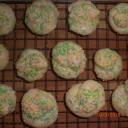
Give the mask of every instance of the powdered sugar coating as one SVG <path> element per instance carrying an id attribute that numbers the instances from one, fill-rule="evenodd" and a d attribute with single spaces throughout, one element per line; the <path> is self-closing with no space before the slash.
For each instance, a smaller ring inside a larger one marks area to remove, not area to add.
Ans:
<path id="1" fill-rule="evenodd" d="M 66 104 L 71 111 L 76 115 L 82 117 L 87 118 L 91 116 L 96 114 L 96 113 L 100 111 L 100 110 L 105 104 L 105 93 L 103 88 L 102 85 L 101 85 L 97 82 L 93 80 L 88 80 L 83 83 L 79 83 L 72 86 L 71 87 L 66 94 Z"/>
<path id="2" fill-rule="evenodd" d="M 67 42 L 61 42 L 59 43 L 53 48 L 52 53 L 53 58 L 52 59 L 53 68 L 56 73 L 63 78 L 69 79 L 74 78 L 76 78 L 82 71 L 83 73 L 86 63 L 86 58 L 84 52 L 84 50 L 82 50 L 81 46 L 75 43 L 70 41 L 65 41 Z"/>
<path id="3" fill-rule="evenodd" d="M 44 128 L 48 127 L 54 123 L 58 116 L 58 107 L 55 99 L 52 94 L 49 93 L 41 90 L 39 89 L 31 89 L 26 93 L 25 94 L 22 99 L 22 116 L 25 123 L 33 127 L 38 128 Z"/>
<path id="4" fill-rule="evenodd" d="M 43 78 L 43 76 L 47 70 L 48 65 L 47 61 L 45 57 L 42 53 L 42 52 L 39 51 L 34 49 L 27 49 L 23 51 L 20 56 L 16 63 L 17 74 L 21 77 L 28 81 L 28 82 L 32 82 L 41 78 L 42 76 Z"/>
<path id="5" fill-rule="evenodd" d="M 75 33 L 83 35 L 83 36 L 88 35 L 95 31 L 96 28 L 99 22 L 99 16 L 100 12 L 95 6 L 92 2 L 83 0 L 78 0 L 80 1 L 77 1 L 73 3 L 68 7 L 69 15 L 68 21 L 69 25 L 71 31 L 75 32 Z"/>
<path id="6" fill-rule="evenodd" d="M 41 35 L 45 35 L 49 33 L 55 29 L 57 24 L 57 21 L 59 14 L 58 10 L 54 4 L 49 0 L 37 0 L 33 2 L 27 9 L 25 17 L 25 22 L 30 30 L 34 33 L 37 34 Z"/>

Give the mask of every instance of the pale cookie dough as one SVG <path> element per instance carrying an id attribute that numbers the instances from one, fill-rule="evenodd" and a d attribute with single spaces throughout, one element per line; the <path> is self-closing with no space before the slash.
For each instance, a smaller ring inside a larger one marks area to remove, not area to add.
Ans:
<path id="1" fill-rule="evenodd" d="M 94 70 L 98 78 L 100 78 L 104 81 L 110 80 L 114 79 L 118 77 L 123 68 L 123 66 L 122 59 L 120 55 L 114 51 L 109 49 L 110 48 L 103 48 L 105 49 L 101 49 L 96 52 L 94 57 L 95 67 L 94 65 Z"/>
<path id="2" fill-rule="evenodd" d="M 109 23 L 113 30 L 118 33 L 121 34 L 128 34 L 128 4 L 126 3 L 120 3 L 118 4 L 112 8 L 109 12 Z"/>
<path id="3" fill-rule="evenodd" d="M 23 120 L 26 124 L 36 128 L 46 128 L 53 124 L 56 120 L 58 116 L 58 107 L 55 99 L 53 95 L 48 92 L 43 91 L 39 89 L 31 89 L 26 93 L 25 94 L 22 99 L 22 116 Z"/>
<path id="4" fill-rule="evenodd" d="M 84 51 L 81 46 L 75 43 L 70 41 L 65 41 L 67 42 L 61 42 L 59 43 L 53 48 L 52 53 L 52 58 L 53 56 L 52 61 L 53 69 L 57 74 L 59 76 L 63 78 L 70 79 L 72 78 L 76 78 L 78 75 L 84 71 L 86 64 L 86 59 L 87 61 Z"/>
<path id="5" fill-rule="evenodd" d="M 3 3 L 0 3 L 0 36 L 5 35 L 6 35 L 11 32 L 14 28 L 15 27 L 16 19 L 15 15 L 11 7 Z"/>
<path id="6" fill-rule="evenodd" d="M 14 90 L 10 87 L 6 85 L 2 84 L 0 84 L 0 118 L 1 118 L 11 113 L 15 110 L 16 102 L 16 95 Z"/>
<path id="7" fill-rule="evenodd" d="M 97 82 L 93 80 L 88 80 L 83 83 L 79 83 L 72 86 L 70 88 L 67 92 L 66 95 L 66 104 L 71 111 L 76 115 L 84 118 L 87 118 L 92 116 L 99 112 L 101 109 L 105 104 L 105 94 L 104 89 L 101 84 L 100 84 Z"/>
<path id="8" fill-rule="evenodd" d="M 7 65 L 9 61 L 9 52 L 6 48 L 6 47 L 3 46 L 5 45 L 0 44 L 0 71 L 4 69 Z"/>
<path id="9" fill-rule="evenodd" d="M 115 110 L 121 114 L 123 116 L 127 116 L 128 118 L 128 80 L 126 80 L 125 83 L 117 87 L 114 91 L 112 95 L 112 104 Z"/>
<path id="10" fill-rule="evenodd" d="M 39 51 L 34 49 L 27 49 L 23 51 L 20 56 L 16 63 L 16 67 L 18 76 L 22 77 L 23 78 L 27 81 L 30 82 L 34 82 L 32 81 L 38 80 L 43 77 L 44 74 L 46 73 L 48 65 L 47 59 L 45 57 L 42 53 L 42 52 Z"/>
<path id="11" fill-rule="evenodd" d="M 49 33 L 55 29 L 57 25 L 57 22 L 59 14 L 57 7 L 49 0 L 37 0 L 33 2 L 27 9 L 25 17 L 25 22 L 29 29 L 34 33 L 40 35 L 45 35 Z"/>
<path id="12" fill-rule="evenodd" d="M 71 32 L 72 31 L 78 34 L 85 36 L 85 35 L 89 35 L 96 30 L 96 28 L 99 22 L 99 18 L 100 12 L 95 6 L 92 2 L 84 0 L 79 0 L 71 4 L 68 8 L 69 14 L 68 21 Z"/>

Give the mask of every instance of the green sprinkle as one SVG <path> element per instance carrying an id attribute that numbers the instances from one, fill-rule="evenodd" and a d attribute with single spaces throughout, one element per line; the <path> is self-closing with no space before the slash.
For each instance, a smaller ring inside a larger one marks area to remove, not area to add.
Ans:
<path id="1" fill-rule="evenodd" d="M 0 89 L 0 94 L 6 93 L 8 91 L 1 88 Z"/>

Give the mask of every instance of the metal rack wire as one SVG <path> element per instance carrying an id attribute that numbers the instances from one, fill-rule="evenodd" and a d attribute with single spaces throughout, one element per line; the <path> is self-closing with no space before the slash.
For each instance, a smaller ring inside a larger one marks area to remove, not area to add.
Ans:
<path id="1" fill-rule="evenodd" d="M 101 117 L 96 115 L 87 119 L 80 118 L 76 116 L 72 113 L 69 110 L 65 105 L 64 96 L 69 87 L 74 84 L 78 82 L 82 82 L 89 79 L 93 79 L 99 82 L 104 86 L 105 90 L 106 100 L 106 104 L 101 111 L 102 113 L 107 112 L 107 113 L 114 112 L 115 114 L 115 110 L 111 106 L 111 95 L 114 89 L 128 78 L 128 36 L 121 36 L 114 33 L 111 29 L 108 24 L 107 18 L 109 10 L 119 2 L 93 2 L 101 12 L 100 21 L 96 31 L 92 34 L 88 36 L 82 37 L 78 35 L 74 34 L 68 30 L 67 20 L 68 10 L 67 11 L 68 6 L 71 2 L 66 1 L 64 2 L 54 1 L 59 10 L 60 14 L 57 27 L 54 31 L 47 35 L 43 36 L 33 35 L 27 28 L 24 23 L 24 17 L 25 11 L 31 2 L 32 1 L 1 1 L 6 3 L 12 7 L 16 15 L 17 20 L 15 28 L 11 33 L 6 36 L 0 37 L 0 43 L 4 43 L 8 49 L 10 53 L 10 58 L 9 63 L 5 70 L 0 72 L 0 82 L 9 85 L 13 87 L 13 89 L 17 91 L 17 99 L 16 110 L 11 114 L 1 119 L 0 120 L 0 128 L 24 128 L 28 127 L 23 123 L 21 116 L 20 102 L 22 97 L 25 92 L 31 88 L 39 88 L 46 91 L 51 92 L 55 96 L 58 103 L 59 109 L 59 115 L 57 121 L 49 128 L 104 128 L 113 128 L 111 127 L 120 128 L 128 128 L 128 118 L 124 117 Z M 78 78 L 70 80 L 63 79 L 59 77 L 53 72 L 51 64 L 51 51 L 57 42 L 63 41 L 70 40 L 74 41 L 82 46 L 85 51 L 88 60 L 86 68 L 84 72 L 80 74 Z M 20 53 L 27 48 L 34 48 L 42 51 L 48 60 L 49 64 L 48 70 L 43 78 L 33 83 L 27 83 L 16 75 L 15 63 Z M 98 79 L 93 71 L 93 57 L 96 50 L 107 47 L 116 51 L 122 56 L 123 60 L 123 64 L 124 68 L 120 76 L 117 80 L 107 81 L 109 82 L 104 82 Z"/>

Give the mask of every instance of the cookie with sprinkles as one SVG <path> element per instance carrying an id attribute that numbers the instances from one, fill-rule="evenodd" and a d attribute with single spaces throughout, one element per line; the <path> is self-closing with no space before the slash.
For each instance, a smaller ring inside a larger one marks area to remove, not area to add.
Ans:
<path id="1" fill-rule="evenodd" d="M 0 71 L 4 69 L 7 65 L 9 61 L 9 52 L 6 47 L 5 48 L 3 44 L 0 44 Z"/>
<path id="2" fill-rule="evenodd" d="M 69 90 L 66 92 L 66 96 L 65 98 L 67 107 L 76 115 L 84 118 L 87 118 L 92 116 L 99 112 L 101 109 L 105 104 L 105 94 L 103 86 L 97 82 L 93 80 L 88 80 L 83 83 L 79 83 L 71 86 Z"/>
<path id="3" fill-rule="evenodd" d="M 16 19 L 15 15 L 11 7 L 6 4 L 2 3 L 0 3 L 0 36 L 6 35 L 11 32 L 14 28 L 15 27 Z"/>
<path id="4" fill-rule="evenodd" d="M 108 15 L 109 19 L 109 23 L 112 29 L 119 34 L 128 34 L 128 4 L 126 3 L 120 3 L 118 4 L 112 8 L 109 12 L 109 17 Z"/>
<path id="5" fill-rule="evenodd" d="M 100 78 L 104 81 L 115 79 L 118 77 L 121 72 L 123 68 L 123 66 L 122 59 L 120 55 L 114 51 L 109 49 L 110 48 L 103 48 L 105 49 L 101 49 L 96 52 L 94 58 L 95 65 L 94 66 L 94 70 L 98 78 Z"/>
<path id="6" fill-rule="evenodd" d="M 26 124 L 36 128 L 46 128 L 52 125 L 56 120 L 58 116 L 58 107 L 56 101 L 54 97 L 51 93 L 47 92 L 41 90 L 36 88 L 37 89 L 31 89 L 26 93 L 24 95 L 22 99 L 22 116 L 23 120 Z"/>
<path id="7" fill-rule="evenodd" d="M 53 31 L 56 27 L 59 14 L 57 7 L 49 0 L 37 0 L 35 1 L 27 8 L 25 18 L 25 22 L 29 29 L 34 33 L 40 35 L 45 35 Z"/>
<path id="8" fill-rule="evenodd" d="M 112 104 L 115 110 L 121 114 L 123 116 L 128 116 L 128 89 L 127 91 L 128 84 L 128 80 L 126 80 L 125 83 L 117 87 L 114 91 L 112 95 Z"/>
<path id="9" fill-rule="evenodd" d="M 0 118 L 1 118 L 11 113 L 15 110 L 16 102 L 16 95 L 14 90 L 9 86 L 2 84 L 0 84 Z"/>
<path id="10" fill-rule="evenodd" d="M 38 80 L 43 77 L 44 74 L 46 73 L 48 65 L 47 59 L 45 57 L 42 53 L 42 52 L 39 51 L 34 49 L 25 49 L 21 54 L 19 57 L 19 58 L 16 63 L 16 67 L 18 76 L 22 77 L 23 78 L 27 81 L 30 82 L 34 82 L 32 81 Z"/>
<path id="11" fill-rule="evenodd" d="M 68 41 L 64 42 L 61 42 L 59 43 L 53 48 L 52 53 L 52 58 L 53 56 L 52 61 L 53 69 L 57 75 L 63 78 L 70 79 L 75 78 L 81 73 L 84 71 L 86 64 L 86 60 L 87 60 L 83 49 L 82 48 L 82 47 L 74 42 Z"/>
<path id="12" fill-rule="evenodd" d="M 70 30 L 74 32 L 83 36 L 88 35 L 89 35 L 96 30 L 96 28 L 99 22 L 99 18 L 100 12 L 92 2 L 84 0 L 79 0 L 71 4 L 68 8 L 69 13 L 68 20 Z"/>

